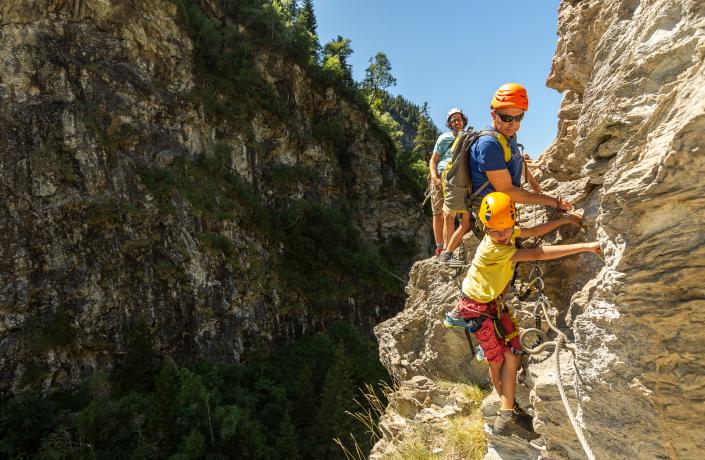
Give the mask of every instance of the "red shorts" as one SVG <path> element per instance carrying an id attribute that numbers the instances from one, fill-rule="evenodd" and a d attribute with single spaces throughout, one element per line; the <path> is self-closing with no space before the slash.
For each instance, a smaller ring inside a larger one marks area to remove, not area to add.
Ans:
<path id="1" fill-rule="evenodd" d="M 485 358 L 488 362 L 497 362 L 501 363 L 504 359 L 503 355 L 505 351 L 513 351 L 517 353 L 521 351 L 521 346 L 518 335 L 514 337 L 507 343 L 502 339 L 499 338 L 495 332 L 495 326 L 492 318 L 487 318 L 479 329 L 474 334 L 483 350 Z M 493 317 L 497 317 L 497 304 L 494 300 L 486 304 L 477 302 L 463 295 L 460 298 L 457 308 L 466 320 L 469 318 L 475 318 L 485 313 Z M 507 312 L 502 312 L 499 321 L 502 325 L 507 335 L 519 330 L 511 315 Z"/>

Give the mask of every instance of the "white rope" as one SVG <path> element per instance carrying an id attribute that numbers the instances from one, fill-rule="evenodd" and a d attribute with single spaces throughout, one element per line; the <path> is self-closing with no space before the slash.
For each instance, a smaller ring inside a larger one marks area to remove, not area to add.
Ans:
<path id="1" fill-rule="evenodd" d="M 577 422 L 570 407 L 562 382 L 561 376 L 560 359 L 560 350 L 565 343 L 565 335 L 558 335 L 556 343 L 556 347 L 554 352 L 557 384 L 562 401 L 567 414 L 584 451 L 589 460 L 595 460 L 595 457 L 587 441 L 581 428 Z"/>
<path id="2" fill-rule="evenodd" d="M 564 389 L 561 376 L 560 359 L 560 351 L 563 347 L 569 350 L 573 353 L 575 365 L 577 371 L 577 361 L 575 357 L 576 345 L 567 342 L 567 336 L 561 331 L 551 322 L 547 309 L 550 303 L 547 297 L 539 289 L 539 296 L 535 303 L 541 306 L 544 316 L 550 328 L 557 333 L 556 341 L 546 341 L 547 337 L 545 333 L 540 329 L 532 328 L 522 330 L 520 334 L 520 342 L 524 351 L 530 354 L 536 354 L 541 352 L 547 348 L 553 346 L 554 351 L 557 385 L 565 410 L 578 439 L 586 455 L 589 460 L 595 460 L 595 457 L 590 447 L 580 426 L 574 416 Z M 533 348 L 526 346 L 524 342 L 529 333 L 539 335 L 544 342 Z M 579 395 L 577 381 L 576 382 L 576 394 Z"/>

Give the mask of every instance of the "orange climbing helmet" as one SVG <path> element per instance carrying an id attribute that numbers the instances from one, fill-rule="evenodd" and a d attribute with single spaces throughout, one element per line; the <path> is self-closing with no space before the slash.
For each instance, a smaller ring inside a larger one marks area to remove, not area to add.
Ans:
<path id="1" fill-rule="evenodd" d="M 479 218 L 486 227 L 496 230 L 503 230 L 514 226 L 516 220 L 516 213 L 515 204 L 507 194 L 500 192 L 493 192 L 486 195 L 483 199 L 480 207 Z"/>
<path id="2" fill-rule="evenodd" d="M 491 102 L 491 109 L 518 107 L 525 111 L 528 110 L 528 97 L 526 89 L 521 85 L 517 83 L 505 83 L 496 92 Z"/>

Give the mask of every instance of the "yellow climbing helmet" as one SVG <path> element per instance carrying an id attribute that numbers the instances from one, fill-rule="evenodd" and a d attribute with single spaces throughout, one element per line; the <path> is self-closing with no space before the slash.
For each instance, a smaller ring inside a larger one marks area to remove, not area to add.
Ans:
<path id="1" fill-rule="evenodd" d="M 516 220 L 516 213 L 515 204 L 507 194 L 500 192 L 493 192 L 486 195 L 483 199 L 480 207 L 479 218 L 486 227 L 496 230 L 503 230 L 514 226 Z"/>

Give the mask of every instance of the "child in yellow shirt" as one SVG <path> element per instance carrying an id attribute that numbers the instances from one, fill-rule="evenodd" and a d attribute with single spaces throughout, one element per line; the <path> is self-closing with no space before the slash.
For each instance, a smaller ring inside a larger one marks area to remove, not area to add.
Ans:
<path id="1" fill-rule="evenodd" d="M 539 436 L 533 431 L 530 418 L 515 407 L 516 376 L 521 363 L 521 347 L 518 337 L 518 328 L 511 316 L 505 312 L 497 319 L 498 307 L 497 302 L 512 279 L 516 262 L 554 259 L 582 252 L 602 253 L 598 242 L 548 246 L 526 249 L 517 249 L 515 243 L 517 237 L 526 238 L 542 236 L 565 224 L 580 225 L 581 216 L 574 214 L 531 228 L 516 227 L 516 212 L 514 203 L 507 194 L 500 192 L 491 192 L 484 197 L 478 214 L 485 227 L 486 234 L 477 249 L 467 275 L 462 284 L 462 290 L 457 307 L 445 317 L 445 327 L 467 327 L 476 337 L 488 362 L 491 381 L 500 397 L 501 408 L 494 427 L 498 434 L 517 433 L 528 439 Z M 497 329 L 503 330 L 504 336 L 498 337 Z"/>

